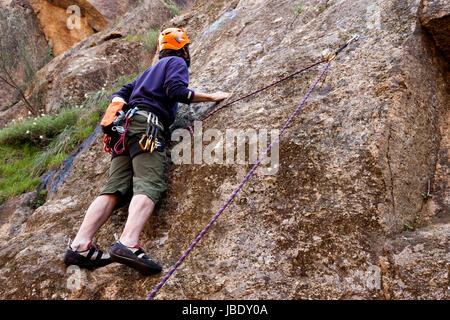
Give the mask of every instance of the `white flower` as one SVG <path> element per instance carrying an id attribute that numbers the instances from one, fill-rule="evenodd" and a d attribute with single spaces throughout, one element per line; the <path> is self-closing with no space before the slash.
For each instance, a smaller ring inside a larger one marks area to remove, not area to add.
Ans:
<path id="1" fill-rule="evenodd" d="M 41 135 L 38 137 L 41 139 L 43 139 L 43 136 Z"/>
<path id="2" fill-rule="evenodd" d="M 37 123 L 35 122 L 33 122 L 33 125 L 37 125 Z"/>
<path id="3" fill-rule="evenodd" d="M 26 134 L 29 134 L 31 132 L 28 130 L 27 129 Z"/>

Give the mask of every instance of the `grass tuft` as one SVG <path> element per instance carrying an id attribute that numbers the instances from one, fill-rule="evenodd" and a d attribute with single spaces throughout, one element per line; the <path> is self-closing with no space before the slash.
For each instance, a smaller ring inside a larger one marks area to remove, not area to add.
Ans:
<path id="1" fill-rule="evenodd" d="M 180 10 L 176 3 L 170 2 L 172 3 L 166 4 L 168 9 L 171 10 L 173 15 L 175 16 L 179 14 Z"/>
<path id="2" fill-rule="evenodd" d="M 158 39 L 159 35 L 159 30 L 158 28 L 154 28 L 149 31 L 143 34 L 131 35 L 126 36 L 126 41 L 136 42 L 140 42 L 144 43 L 145 47 L 149 49 L 149 50 L 153 50 L 157 48 Z"/>
<path id="3" fill-rule="evenodd" d="M 19 123 L 14 124 L 1 130 L 0 131 L 0 145 L 6 144 L 17 145 L 31 143 L 43 146 L 52 138 L 59 134 L 65 127 L 75 125 L 79 113 L 79 109 L 66 109 L 61 111 L 58 115 L 50 116 L 49 115 L 37 118 L 28 119 Z"/>
<path id="4" fill-rule="evenodd" d="M 300 3 L 300 4 L 295 6 L 294 9 L 295 14 L 299 15 L 300 14 L 304 11 L 305 7 L 304 3 Z"/>

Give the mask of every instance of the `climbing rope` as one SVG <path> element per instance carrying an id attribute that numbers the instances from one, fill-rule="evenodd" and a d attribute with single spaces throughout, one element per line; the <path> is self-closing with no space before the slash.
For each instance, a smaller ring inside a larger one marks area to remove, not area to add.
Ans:
<path id="1" fill-rule="evenodd" d="M 330 55 L 324 60 L 315 64 L 317 65 L 323 62 L 327 62 L 325 66 L 301 102 L 294 111 L 282 128 L 279 133 L 256 163 L 247 174 L 238 186 L 229 197 L 221 208 L 213 217 L 206 226 L 199 234 L 189 247 L 154 289 L 148 296 L 146 300 L 151 300 L 158 292 L 197 244 L 201 240 L 208 230 L 233 200 L 249 179 L 267 156 L 274 144 L 278 142 L 281 136 L 294 119 L 295 117 L 305 104 L 309 97 L 329 68 L 331 63 L 341 51 L 345 49 L 352 41 L 356 41 L 360 38 L 358 36 L 354 36 L 333 55 Z M 203 119 L 206 119 L 219 110 L 225 107 L 226 105 L 209 114 L 209 115 Z M 282 79 L 276 83 L 280 83 Z M 242 100 L 244 97 L 237 100 Z M 262 91 L 261 89 L 256 92 Z M 246 96 L 247 97 L 253 94 L 251 94 Z"/>
<path id="2" fill-rule="evenodd" d="M 213 115 L 219 111 L 236 103 L 240 101 L 250 97 L 258 93 L 266 90 L 297 75 L 302 73 L 320 64 L 334 60 L 340 52 L 342 52 L 351 42 L 359 40 L 359 35 L 355 35 L 336 51 L 333 55 L 329 54 L 326 58 L 311 65 L 301 69 L 268 85 L 246 95 L 236 99 L 217 108 L 212 111 L 200 119 L 201 123 L 202 122 L 209 118 Z M 194 133 L 192 126 L 187 126 L 187 128 L 193 137 Z"/>
<path id="3" fill-rule="evenodd" d="M 324 59 L 311 65 L 286 76 L 279 80 L 259 89 L 244 96 L 236 99 L 217 108 L 212 111 L 205 116 L 200 119 L 201 123 L 202 122 L 209 118 L 214 114 L 221 110 L 234 104 L 238 102 L 254 95 L 258 93 L 266 90 L 297 75 L 302 73 L 316 66 L 326 62 L 328 61 L 327 58 Z M 187 129 L 188 128 L 192 135 L 194 135 L 194 132 L 192 126 L 188 126 Z"/>

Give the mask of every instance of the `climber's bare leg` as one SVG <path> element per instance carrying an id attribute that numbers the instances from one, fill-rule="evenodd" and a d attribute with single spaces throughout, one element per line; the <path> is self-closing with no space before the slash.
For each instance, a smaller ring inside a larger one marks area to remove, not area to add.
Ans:
<path id="1" fill-rule="evenodd" d="M 107 220 L 111 215 L 119 200 L 118 195 L 101 195 L 94 200 L 88 209 L 85 216 L 81 226 L 76 236 L 71 245 L 73 249 L 77 248 L 77 251 L 87 250 L 89 242 L 90 243 L 94 235 L 99 229 Z"/>
<path id="2" fill-rule="evenodd" d="M 155 204 L 148 196 L 144 195 L 134 195 L 130 203 L 128 218 L 124 229 L 122 234 L 120 238 L 120 242 L 124 245 L 129 247 L 133 247 L 139 243 L 139 236 L 143 229 L 148 219 L 151 215 L 154 209 Z"/>

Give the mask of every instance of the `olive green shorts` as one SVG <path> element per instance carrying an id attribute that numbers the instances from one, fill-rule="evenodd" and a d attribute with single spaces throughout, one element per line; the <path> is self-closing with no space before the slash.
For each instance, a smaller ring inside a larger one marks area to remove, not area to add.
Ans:
<path id="1" fill-rule="evenodd" d="M 113 157 L 109 171 L 109 177 L 107 182 L 100 192 L 101 195 L 108 194 L 117 194 L 122 197 L 126 197 L 132 195 L 146 195 L 156 204 L 160 199 L 162 194 L 166 189 L 166 184 L 164 179 L 164 175 L 166 156 L 166 151 L 159 151 L 140 153 L 132 158 L 129 154 L 130 145 L 137 143 L 145 132 L 147 126 L 146 117 L 136 114 L 132 119 L 126 135 L 126 144 L 127 150 L 124 154 Z M 164 140 L 160 133 L 157 138 L 164 143 Z"/>

